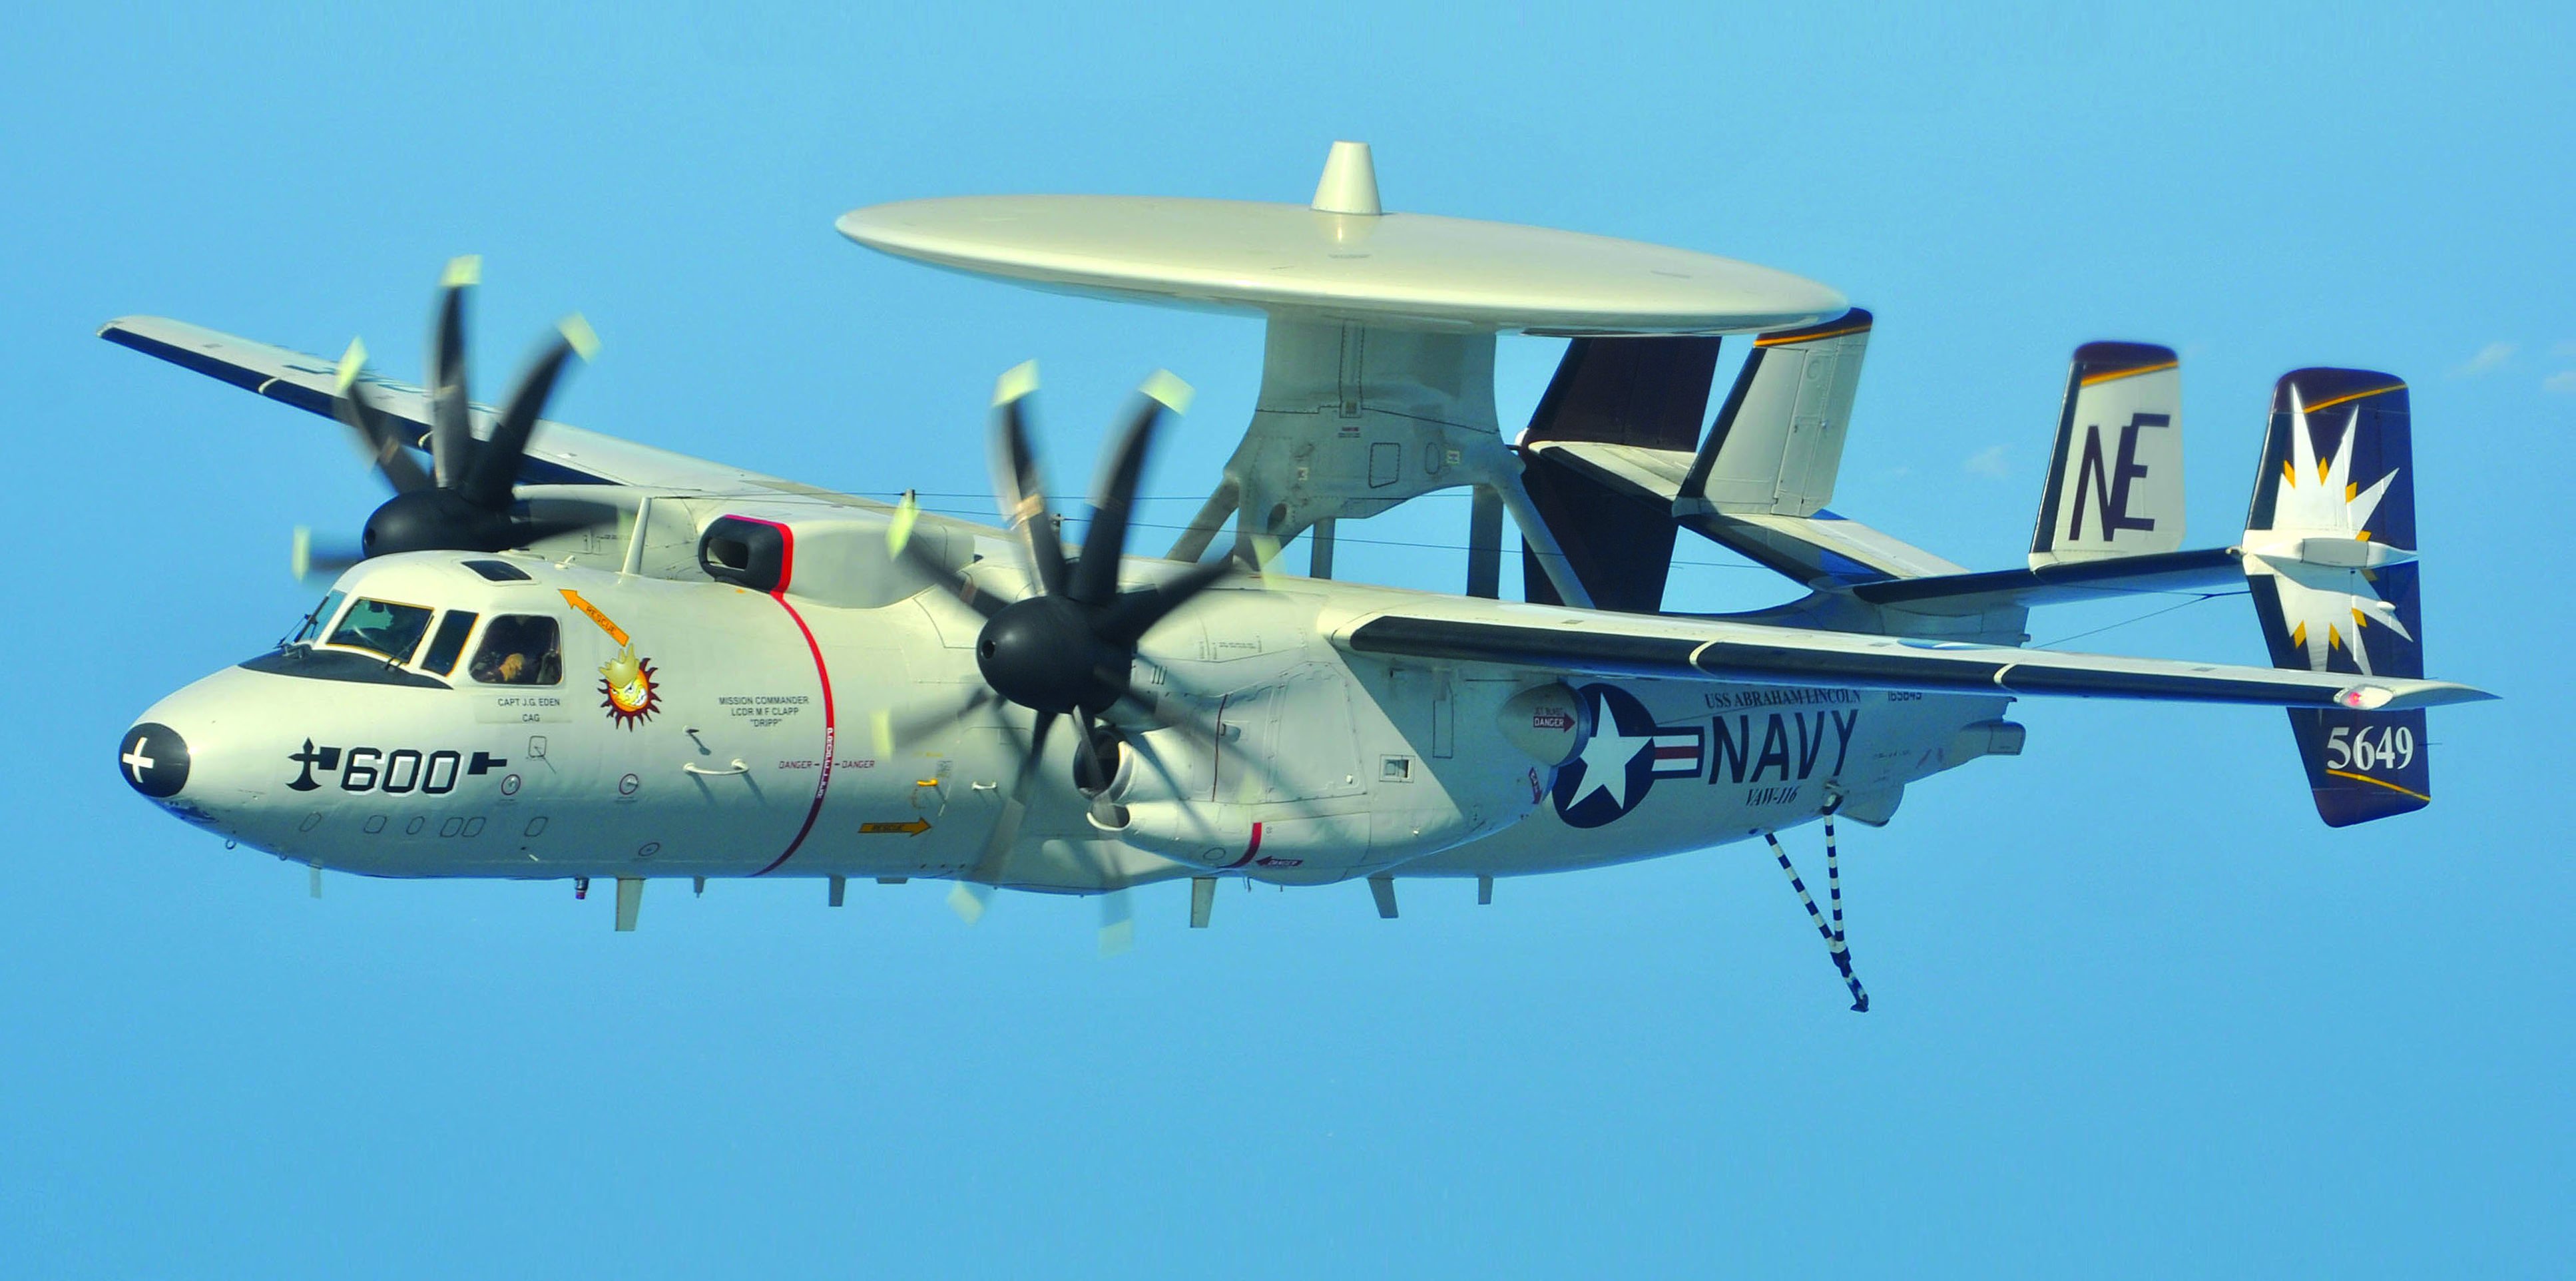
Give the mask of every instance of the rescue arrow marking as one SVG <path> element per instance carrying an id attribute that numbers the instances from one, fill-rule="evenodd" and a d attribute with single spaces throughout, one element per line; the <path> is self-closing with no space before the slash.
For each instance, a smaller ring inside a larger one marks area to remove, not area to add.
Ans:
<path id="1" fill-rule="evenodd" d="M 582 613 L 599 626 L 619 645 L 624 646 L 631 643 L 630 637 L 598 608 L 585 600 L 578 592 L 572 589 L 560 589 L 562 595 L 571 606 Z"/>

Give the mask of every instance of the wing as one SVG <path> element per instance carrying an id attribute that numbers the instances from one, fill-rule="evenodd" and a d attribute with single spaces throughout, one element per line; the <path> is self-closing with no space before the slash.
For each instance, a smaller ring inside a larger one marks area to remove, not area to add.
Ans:
<path id="1" fill-rule="evenodd" d="M 1573 676 L 1671 679 L 1743 684 L 1849 687 L 1921 692 L 2038 695 L 2366 709 L 2412 708 L 2492 698 L 2483 691 L 2449 682 L 1908 640 L 1894 637 L 1767 626 L 1707 618 L 1623 615 L 1463 598 L 1441 598 L 1413 607 L 1367 614 L 1335 631 L 1335 644 L 1357 654 L 1486 663 Z"/>
<path id="2" fill-rule="evenodd" d="M 166 318 L 137 316 L 116 319 L 99 329 L 102 338 L 326 418 L 331 417 L 337 362 Z M 611 484 L 699 492 L 750 489 L 811 493 L 809 487 L 550 421 L 542 421 L 533 435 L 520 480 L 533 484 Z M 430 429 L 427 394 L 415 385 L 370 379 L 377 404 L 404 424 L 423 449 Z M 488 437 L 497 412 L 488 405 L 470 407 L 475 436 Z"/>

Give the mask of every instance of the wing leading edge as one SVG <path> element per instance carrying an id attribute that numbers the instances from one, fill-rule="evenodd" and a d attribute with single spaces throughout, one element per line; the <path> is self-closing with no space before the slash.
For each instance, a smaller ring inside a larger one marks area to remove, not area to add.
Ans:
<path id="1" fill-rule="evenodd" d="M 2401 709 L 2489 699 L 2487 692 L 2448 682 L 1976 645 L 1931 645 L 1892 637 L 1743 624 L 1706 619 L 1603 614 L 1499 604 L 1475 613 L 1448 610 L 1376 613 L 1338 630 L 1334 641 L 1354 653 L 1483 663 L 1569 675 L 1881 689 L 1902 691 L 2113 698 L 2327 708 Z"/>
<path id="2" fill-rule="evenodd" d="M 166 318 L 132 315 L 110 321 L 97 332 L 101 338 L 325 418 L 333 417 L 336 361 Z M 643 445 L 549 420 L 538 424 L 519 478 L 531 484 L 614 484 L 689 491 L 718 491 L 749 488 L 803 492 L 806 486 Z M 427 393 L 416 385 L 371 379 L 375 402 L 425 447 L 430 419 Z M 497 413 L 488 405 L 471 406 L 472 430 L 477 437 L 488 437 Z"/>

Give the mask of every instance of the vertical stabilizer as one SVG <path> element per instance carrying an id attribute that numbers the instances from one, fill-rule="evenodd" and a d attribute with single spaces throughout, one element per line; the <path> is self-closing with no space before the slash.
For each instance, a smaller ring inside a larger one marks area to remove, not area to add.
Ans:
<path id="1" fill-rule="evenodd" d="M 2295 371 L 2279 379 L 2242 545 L 2250 592 L 2276 667 L 2386 677 L 2421 677 L 2424 673 L 2408 392 L 2403 381 L 2388 373 L 2319 367 Z M 2329 825 L 2342 826 L 2420 809 L 2431 801 L 2425 712 L 2331 709 L 2288 713 L 2320 814 Z"/>
<path id="2" fill-rule="evenodd" d="M 1717 337 L 1579 337 L 1572 340 L 1519 443 L 1524 484 L 1537 514 L 1560 544 L 1573 573 L 1600 608 L 1652 614 L 1660 608 L 1675 539 L 1671 505 L 1608 482 L 1576 461 L 1542 446 L 1582 442 L 1670 457 L 1676 466 L 1697 437 L 1709 396 L 1720 342 Z M 1562 599 L 1541 568 L 1536 550 L 1524 543 L 1524 579 L 1528 600 L 1558 604 Z"/>
<path id="3" fill-rule="evenodd" d="M 1839 318 L 1809 327 L 1763 335 L 1756 340 L 1709 435 L 1701 445 L 1681 488 L 1674 514 L 1686 516 L 1705 511 L 1808 517 L 1825 508 L 1832 496 L 1873 318 L 1870 312 L 1855 308 Z"/>
<path id="4" fill-rule="evenodd" d="M 2078 347 L 2071 367 L 2057 436 L 2028 561 L 2034 569 L 2062 563 L 2176 551 L 2183 543 L 2184 523 L 2178 358 L 2170 348 L 2144 343 L 2094 342 Z"/>

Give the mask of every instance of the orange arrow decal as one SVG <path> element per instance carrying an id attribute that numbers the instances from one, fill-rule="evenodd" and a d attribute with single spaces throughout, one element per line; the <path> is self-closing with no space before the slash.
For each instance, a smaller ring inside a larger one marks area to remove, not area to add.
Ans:
<path id="1" fill-rule="evenodd" d="M 581 612 L 610 635 L 612 639 L 622 647 L 631 643 L 630 637 L 599 609 L 584 599 L 577 591 L 570 589 L 560 589 L 563 596 L 570 605 Z"/>

